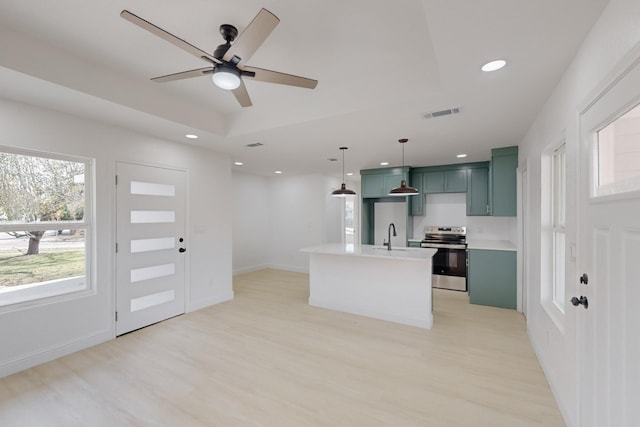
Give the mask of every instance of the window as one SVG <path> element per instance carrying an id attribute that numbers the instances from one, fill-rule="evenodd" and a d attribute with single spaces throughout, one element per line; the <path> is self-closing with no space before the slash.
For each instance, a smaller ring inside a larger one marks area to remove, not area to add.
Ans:
<path id="1" fill-rule="evenodd" d="M 566 241 L 567 177 L 567 164 L 566 145 L 564 139 L 559 143 L 554 144 L 545 151 L 541 160 L 541 187 L 542 191 L 541 204 L 541 251 L 540 255 L 541 269 L 541 280 L 540 295 L 543 308 L 560 331 L 564 331 L 566 255 L 567 245 Z"/>
<path id="2" fill-rule="evenodd" d="M 564 143 L 552 153 L 552 175 L 551 179 L 552 197 L 551 207 L 552 225 L 552 240 L 553 244 L 552 251 L 552 268 L 553 272 L 552 287 L 552 301 L 559 310 L 564 313 L 565 285 L 565 258 L 566 236 L 566 154 L 565 145 Z"/>
<path id="3" fill-rule="evenodd" d="M 84 290 L 88 289 L 89 265 L 89 244 L 91 233 L 90 173 L 91 161 L 84 159 L 15 151 L 0 147 L 0 168 L 2 172 L 0 179 L 0 307 Z"/>
<path id="4" fill-rule="evenodd" d="M 356 242 L 356 213 L 357 197 L 344 197 L 344 241 L 347 247 L 353 248 Z"/>
<path id="5" fill-rule="evenodd" d="M 597 172 L 595 178 L 595 196 L 621 193 L 640 189 L 640 105 L 639 104 L 596 133 L 594 152 L 596 157 Z"/>

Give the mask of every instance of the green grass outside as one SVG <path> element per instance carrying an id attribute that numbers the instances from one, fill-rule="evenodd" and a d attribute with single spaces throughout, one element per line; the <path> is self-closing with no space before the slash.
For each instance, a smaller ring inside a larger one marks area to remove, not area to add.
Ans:
<path id="1" fill-rule="evenodd" d="M 0 251 L 0 286 L 15 286 L 77 276 L 81 276 L 85 274 L 85 261 L 83 249 L 59 250 L 41 250 L 39 254 L 35 255 L 26 255 L 17 251 Z"/>

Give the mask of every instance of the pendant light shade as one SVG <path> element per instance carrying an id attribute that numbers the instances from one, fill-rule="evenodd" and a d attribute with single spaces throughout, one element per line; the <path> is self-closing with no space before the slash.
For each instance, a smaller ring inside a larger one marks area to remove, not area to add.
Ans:
<path id="1" fill-rule="evenodd" d="M 405 196 L 416 195 L 420 194 L 418 190 L 414 187 L 408 186 L 405 179 L 402 179 L 399 187 L 395 187 L 389 192 L 389 196 Z M 399 142 L 402 146 L 402 166 L 404 170 L 404 145 L 409 139 L 404 138 L 399 140 Z"/>
<path id="2" fill-rule="evenodd" d="M 344 151 L 348 149 L 347 147 L 339 147 L 342 152 L 342 173 L 343 181 L 340 189 L 334 190 L 331 194 L 332 197 L 341 197 L 354 196 L 356 195 L 355 191 L 346 188 L 345 180 L 344 163 Z"/>

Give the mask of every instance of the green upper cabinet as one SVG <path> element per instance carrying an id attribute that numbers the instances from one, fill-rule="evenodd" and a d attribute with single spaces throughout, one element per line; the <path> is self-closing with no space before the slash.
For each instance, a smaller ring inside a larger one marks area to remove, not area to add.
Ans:
<path id="1" fill-rule="evenodd" d="M 452 170 L 431 171 L 423 173 L 423 192 L 427 194 L 442 193 L 463 192 L 467 192 L 467 175 L 465 169 L 456 169 Z"/>
<path id="2" fill-rule="evenodd" d="M 423 187 L 422 192 L 426 194 L 440 193 L 444 193 L 444 171 L 435 171 L 433 172 L 427 172 L 423 173 Z"/>
<path id="3" fill-rule="evenodd" d="M 466 206 L 468 216 L 483 216 L 490 215 L 489 196 L 489 168 L 487 164 L 487 167 L 470 168 L 468 172 L 468 183 L 466 197 L 467 201 Z"/>
<path id="4" fill-rule="evenodd" d="M 409 211 L 411 216 L 424 216 L 426 213 L 426 197 L 424 192 L 423 179 L 424 173 L 420 172 L 416 172 L 412 171 L 410 175 L 410 185 L 417 188 L 420 194 L 413 196 L 407 198 L 410 204 L 410 209 Z"/>
<path id="5" fill-rule="evenodd" d="M 362 175 L 361 179 L 362 195 L 363 198 L 369 198 L 380 197 L 384 190 L 384 174 L 378 174 Z"/>
<path id="6" fill-rule="evenodd" d="M 518 146 L 499 148 L 492 150 L 491 169 L 491 214 L 494 216 L 517 216 L 517 188 Z"/>
<path id="7" fill-rule="evenodd" d="M 467 192 L 467 171 L 463 169 L 461 170 L 453 170 L 444 172 L 445 184 L 444 192 Z"/>
<path id="8" fill-rule="evenodd" d="M 362 198 L 379 198 L 388 197 L 391 189 L 400 186 L 403 178 L 408 181 L 409 175 L 409 167 L 396 167 L 392 168 L 360 170 L 361 176 Z"/>

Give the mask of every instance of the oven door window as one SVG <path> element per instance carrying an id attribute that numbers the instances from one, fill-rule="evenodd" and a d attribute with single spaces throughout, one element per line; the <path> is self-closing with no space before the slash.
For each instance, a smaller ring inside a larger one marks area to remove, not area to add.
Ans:
<path id="1" fill-rule="evenodd" d="M 433 274 L 464 277 L 466 276 L 466 250 L 462 249 L 455 249 L 439 248 L 433 258 Z"/>

